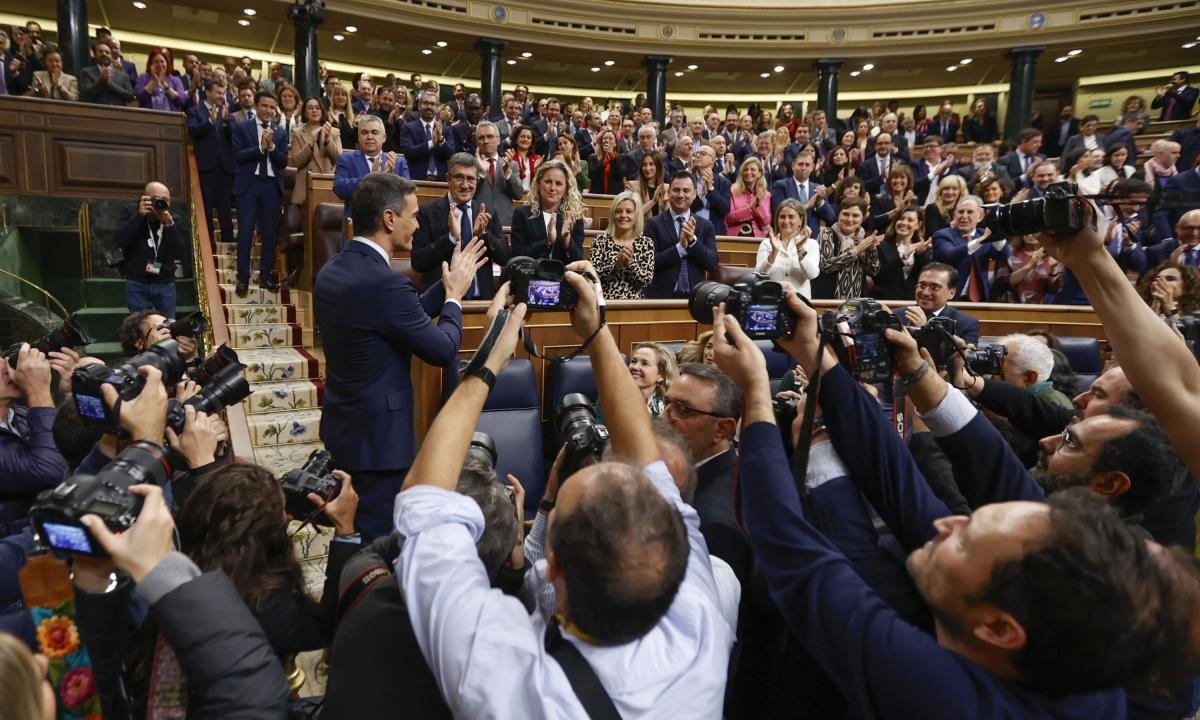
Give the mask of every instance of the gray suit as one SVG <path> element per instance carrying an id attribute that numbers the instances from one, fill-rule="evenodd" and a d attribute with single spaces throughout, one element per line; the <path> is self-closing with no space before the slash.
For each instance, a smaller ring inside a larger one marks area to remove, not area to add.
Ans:
<path id="1" fill-rule="evenodd" d="M 80 69 L 78 80 L 79 84 L 79 96 L 82 101 L 97 104 L 120 106 L 128 104 L 134 97 L 133 86 L 128 76 L 119 65 L 113 63 L 110 67 L 110 78 L 108 82 L 100 80 L 100 68 L 96 65 L 86 66 Z"/>
<path id="2" fill-rule="evenodd" d="M 525 192 L 515 172 L 511 172 L 507 178 L 503 176 L 503 157 L 496 157 L 496 181 L 494 185 L 489 179 L 487 164 L 479 169 L 479 180 L 474 198 L 485 205 L 488 212 L 494 216 L 498 217 L 502 226 L 511 227 L 513 212 L 513 202 L 522 198 Z"/>

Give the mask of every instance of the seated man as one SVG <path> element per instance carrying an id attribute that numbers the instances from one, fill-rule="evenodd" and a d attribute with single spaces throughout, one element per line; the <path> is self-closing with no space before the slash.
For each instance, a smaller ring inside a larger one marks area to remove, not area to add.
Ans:
<path id="1" fill-rule="evenodd" d="M 966 313 L 946 304 L 956 296 L 959 278 L 958 272 L 952 267 L 936 261 L 925 266 L 918 279 L 915 296 L 916 304 L 911 306 L 896 308 L 893 312 L 903 325 L 910 328 L 924 327 L 930 317 L 946 317 L 956 321 L 956 335 L 964 340 L 967 344 L 974 345 L 978 343 L 980 332 L 979 321 Z"/>
<path id="2" fill-rule="evenodd" d="M 934 244 L 934 260 L 952 267 L 957 271 L 959 280 L 955 295 L 971 302 L 988 301 L 990 296 L 989 263 L 994 261 L 1002 266 L 1007 264 L 1009 251 L 1008 242 L 1003 238 L 989 241 L 990 230 L 978 228 L 984 217 L 982 200 L 975 196 L 968 196 L 961 200 L 955 209 L 951 227 L 937 231 L 932 237 Z"/>
<path id="3" fill-rule="evenodd" d="M 706 272 L 715 272 L 718 264 L 715 229 L 711 222 L 695 215 L 693 209 L 696 196 L 695 180 L 690 172 L 682 171 L 671 176 L 668 192 L 669 210 L 656 216 L 646 223 L 645 232 L 655 243 L 655 275 L 645 292 L 646 298 L 684 298 L 689 296 L 693 287 L 704 280 Z"/>
<path id="4" fill-rule="evenodd" d="M 503 370 L 515 348 L 527 308 L 520 304 L 513 310 L 479 372 L 467 375 L 438 415 L 408 475 L 395 507 L 396 530 L 406 538 L 396 570 L 417 639 L 452 712 L 458 717 L 494 716 L 500 708 L 513 717 L 627 717 L 719 717 L 734 631 L 722 616 L 707 549 L 695 511 L 683 503 L 668 470 L 659 457 L 644 400 L 622 360 L 611 332 L 602 325 L 593 285 L 573 271 L 566 279 L 581 296 L 571 323 L 579 338 L 595 337 L 588 349 L 605 413 L 625 421 L 609 425 L 613 451 L 630 463 L 601 463 L 582 469 L 565 482 L 547 521 L 546 574 L 526 576 L 533 597 L 541 597 L 540 585 L 553 582 L 556 592 L 555 618 L 548 625 L 540 612 L 530 616 L 519 602 L 491 590 L 475 544 L 485 524 L 476 503 L 453 492 L 460 466 L 493 378 Z M 581 697 L 576 691 L 584 681 L 596 690 Z"/>
<path id="5" fill-rule="evenodd" d="M 789 198 L 798 200 L 810 210 L 805 214 L 811 237 L 815 238 L 819 236 L 822 220 L 827 225 L 833 225 L 837 218 L 832 202 L 826 202 L 827 188 L 811 179 L 816 166 L 815 156 L 811 151 L 801 150 L 791 162 L 791 176 L 774 182 L 771 187 L 771 206 L 773 215 L 782 201 Z"/>
<path id="6" fill-rule="evenodd" d="M 383 147 L 387 140 L 385 123 L 375 115 L 365 115 L 358 120 L 358 149 L 352 152 L 341 152 L 336 160 L 335 175 L 333 189 L 336 195 L 344 200 L 344 217 L 349 218 L 351 198 L 361 179 L 371 172 L 384 172 L 411 179 L 409 173 L 409 167 L 404 157 L 392 152 L 384 152 Z"/>
<path id="7" fill-rule="evenodd" d="M 1022 389 L 1046 401 L 1066 409 L 1074 410 L 1072 400 L 1053 387 L 1050 378 L 1054 363 L 1054 357 L 1048 346 L 1034 337 L 1019 333 L 1005 336 L 999 339 L 998 343 L 1006 348 L 1007 352 L 1003 359 L 1003 381 Z"/>
<path id="8" fill-rule="evenodd" d="M 151 182 L 146 185 L 138 203 L 128 205 L 122 212 L 114 238 L 115 243 L 123 252 L 125 260 L 120 269 L 125 279 L 125 291 L 127 307 L 131 312 L 150 309 L 156 310 L 169 319 L 174 319 L 176 311 L 176 289 L 175 284 L 177 263 L 185 266 L 191 251 L 170 210 L 171 194 L 167 186 L 158 182 Z M 161 211 L 155 207 L 156 202 L 164 207 Z"/>

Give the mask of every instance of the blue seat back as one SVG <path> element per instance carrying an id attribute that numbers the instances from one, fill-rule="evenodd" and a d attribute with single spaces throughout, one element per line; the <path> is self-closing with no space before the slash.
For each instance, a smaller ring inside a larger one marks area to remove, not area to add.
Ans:
<path id="1" fill-rule="evenodd" d="M 1063 352 L 1066 356 L 1072 369 L 1078 374 L 1099 374 L 1102 370 L 1099 343 L 1095 338 L 1085 337 L 1061 336 L 1059 339 L 1063 347 Z"/>
<path id="2" fill-rule="evenodd" d="M 476 430 L 491 435 L 496 445 L 498 458 L 496 470 L 501 481 L 510 473 L 519 479 L 526 491 L 525 512 L 527 518 L 534 515 L 545 487 L 546 473 L 544 461 L 540 409 L 533 365 L 526 359 L 514 358 L 500 375 L 486 402 Z"/>

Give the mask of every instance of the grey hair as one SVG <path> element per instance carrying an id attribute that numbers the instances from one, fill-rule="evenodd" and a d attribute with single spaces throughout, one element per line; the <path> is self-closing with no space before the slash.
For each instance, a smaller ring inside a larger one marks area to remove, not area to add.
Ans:
<path id="1" fill-rule="evenodd" d="M 1037 374 L 1036 382 L 1041 383 L 1048 380 L 1053 370 L 1054 362 L 1054 356 L 1049 347 L 1031 336 L 1020 334 L 1012 334 L 1000 338 L 999 342 L 1008 348 L 1009 362 L 1013 363 L 1018 371 L 1022 373 L 1032 371 Z"/>
<path id="2" fill-rule="evenodd" d="M 718 415 L 736 420 L 742 416 L 743 398 L 741 389 L 722 371 L 714 366 L 697 363 L 690 363 L 680 368 L 680 376 L 690 376 L 698 378 L 712 384 L 716 390 L 713 412 Z"/>
<path id="3" fill-rule="evenodd" d="M 488 128 L 490 128 L 497 131 L 497 135 L 499 132 L 495 124 L 490 121 L 486 120 L 482 120 L 477 124 L 476 129 L 476 136 L 478 137 L 479 132 Z"/>
<path id="4" fill-rule="evenodd" d="M 981 211 L 985 206 L 984 202 L 978 195 L 966 195 L 959 200 L 959 206 L 966 202 L 974 202 Z"/>
<path id="5" fill-rule="evenodd" d="M 387 128 L 386 124 L 382 119 L 375 115 L 371 114 L 364 114 L 358 118 L 358 124 L 360 128 L 363 124 L 375 123 L 379 124 L 381 128 L 383 128 L 385 136 Z"/>
<path id="6" fill-rule="evenodd" d="M 465 167 L 477 168 L 478 164 L 475 156 L 469 153 L 463 152 L 459 152 L 452 155 L 447 161 L 447 175 L 452 168 Z"/>
<path id="7" fill-rule="evenodd" d="M 464 462 L 457 486 L 457 492 L 470 498 L 478 504 L 484 518 L 483 532 L 476 544 L 478 554 L 490 577 L 494 577 L 519 541 L 519 529 L 516 517 L 516 509 L 498 478 L 495 469 L 477 457 L 468 456 Z"/>
<path id="8" fill-rule="evenodd" d="M 687 467 L 687 475 L 683 487 L 678 488 L 682 499 L 686 504 L 692 505 L 698 482 L 698 474 L 695 464 L 695 460 L 683 436 L 660 417 L 653 422 L 653 430 L 656 441 L 660 448 L 665 445 L 670 446 L 680 453 Z"/>

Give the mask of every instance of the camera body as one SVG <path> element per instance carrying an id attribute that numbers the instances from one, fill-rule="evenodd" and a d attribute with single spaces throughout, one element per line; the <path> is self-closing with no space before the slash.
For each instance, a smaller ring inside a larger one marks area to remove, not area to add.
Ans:
<path id="1" fill-rule="evenodd" d="M 65 320 L 61 326 L 42 337 L 29 343 L 31 347 L 45 353 L 53 351 L 59 351 L 63 346 L 72 348 L 89 345 L 95 341 L 85 325 L 77 315 L 72 314 Z M 4 352 L 4 356 L 12 369 L 16 369 L 18 360 L 21 343 L 15 343 Z"/>
<path id="2" fill-rule="evenodd" d="M 558 311 L 572 311 L 578 302 L 578 294 L 565 280 L 565 265 L 560 261 L 547 258 L 537 259 L 526 256 L 518 256 L 511 259 L 506 266 L 506 273 L 516 303 L 526 303 L 529 310 Z"/>
<path id="3" fill-rule="evenodd" d="M 178 434 L 183 432 L 186 416 L 185 408 L 191 406 L 198 412 L 203 412 L 209 415 L 220 413 L 227 407 L 241 401 L 250 395 L 251 389 L 248 383 L 241 373 L 246 366 L 236 361 L 225 366 L 202 387 L 197 394 L 182 403 L 174 398 L 169 398 L 166 418 L 168 427 Z"/>
<path id="4" fill-rule="evenodd" d="M 223 342 L 212 354 L 201 363 L 188 371 L 188 378 L 202 386 L 206 384 L 227 366 L 232 363 L 240 364 L 238 356 L 235 351 Z"/>
<path id="5" fill-rule="evenodd" d="M 570 393 L 563 398 L 563 405 L 558 414 L 558 425 L 566 451 L 560 477 L 560 482 L 584 467 L 598 461 L 609 442 L 609 433 L 606 426 L 595 423 L 594 410 L 591 401 L 582 393 Z"/>
<path id="6" fill-rule="evenodd" d="M 1004 205 L 996 205 L 989 208 L 983 223 L 996 235 L 1007 238 L 1044 232 L 1057 236 L 1072 236 L 1078 233 L 1086 226 L 1081 207 L 1084 201 L 1077 196 L 1077 186 L 1068 180 L 1050 184 L 1044 192 L 1043 197 Z"/>
<path id="7" fill-rule="evenodd" d="M 986 374 L 997 376 L 1004 375 L 1003 360 L 1007 353 L 1007 348 L 1000 344 L 994 344 L 971 350 L 966 351 L 966 365 L 974 375 L 982 375 Z"/>
<path id="8" fill-rule="evenodd" d="M 341 484 L 339 479 L 332 475 L 332 457 L 328 450 L 319 447 L 311 453 L 304 465 L 287 473 L 279 479 L 285 498 L 285 510 L 292 518 L 301 519 L 313 516 L 312 522 L 319 525 L 332 526 L 332 522 L 327 519 L 323 513 L 315 512 L 316 508 L 308 498 L 308 494 L 314 493 L 328 502 L 334 499 L 340 491 Z"/>
<path id="9" fill-rule="evenodd" d="M 952 318 L 935 316 L 929 318 L 925 326 L 910 331 L 911 335 L 916 339 L 919 347 L 928 351 L 935 363 L 936 368 L 940 370 L 947 368 L 950 360 L 958 349 L 954 338 L 957 328 L 957 321 Z"/>
<path id="10" fill-rule="evenodd" d="M 781 283 L 767 279 L 767 275 L 751 273 L 732 285 L 727 285 L 713 281 L 700 282 L 694 289 L 688 303 L 689 311 L 694 319 L 705 324 L 714 323 L 713 312 L 723 302 L 727 313 L 736 317 L 744 332 L 752 339 L 771 339 L 790 336 L 795 332 L 796 314 L 787 303 L 785 291 Z"/>
<path id="11" fill-rule="evenodd" d="M 119 414 L 110 410 L 103 400 L 101 388 L 104 384 L 113 385 L 122 401 L 131 400 L 139 395 L 145 383 L 145 379 L 138 371 L 139 367 L 149 365 L 159 369 L 164 383 L 170 389 L 183 377 L 185 365 L 178 352 L 178 344 L 175 340 L 167 339 L 156 344 L 114 368 L 98 364 L 77 368 L 72 375 L 72 392 L 81 421 L 88 427 L 103 432 L 115 433 L 119 431 Z"/>
<path id="12" fill-rule="evenodd" d="M 872 298 L 847 299 L 837 310 L 829 311 L 822 315 L 820 325 L 821 331 L 826 334 L 841 363 L 848 369 L 857 380 L 870 383 L 884 382 L 891 377 L 893 365 L 893 347 L 884 337 L 884 331 L 888 328 L 899 331 L 901 327 L 899 320 Z"/>
<path id="13" fill-rule="evenodd" d="M 1187 345 L 1197 359 L 1200 359 L 1200 313 L 1192 313 L 1179 317 L 1173 321 L 1174 325 L 1183 336 Z"/>
<path id="14" fill-rule="evenodd" d="M 57 486 L 38 495 L 30 512 L 32 521 L 40 537 L 54 549 L 104 557 L 108 555 L 80 520 L 84 515 L 93 514 L 101 518 L 110 531 L 118 534 L 127 530 L 133 525 L 142 507 L 143 497 L 132 493 L 127 488 L 137 484 L 164 485 L 171 471 L 169 463 L 159 448 L 151 443 L 139 442 L 126 448 L 95 476 L 83 475 L 72 476 Z"/>
<path id="15" fill-rule="evenodd" d="M 201 311 L 197 310 L 182 318 L 174 320 L 168 327 L 170 333 L 172 338 L 187 337 L 192 338 L 196 338 L 202 335 L 207 331 L 208 325 L 207 319 Z"/>

